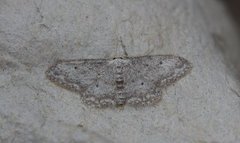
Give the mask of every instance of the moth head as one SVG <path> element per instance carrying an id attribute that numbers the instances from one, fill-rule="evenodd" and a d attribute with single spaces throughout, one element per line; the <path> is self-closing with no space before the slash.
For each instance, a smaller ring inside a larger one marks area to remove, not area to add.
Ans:
<path id="1" fill-rule="evenodd" d="M 113 60 L 118 59 L 124 59 L 124 57 L 116 57 L 112 58 Z"/>

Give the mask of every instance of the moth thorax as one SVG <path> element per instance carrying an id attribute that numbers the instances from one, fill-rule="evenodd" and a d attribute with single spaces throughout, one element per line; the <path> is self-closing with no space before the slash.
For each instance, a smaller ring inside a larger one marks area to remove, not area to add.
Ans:
<path id="1" fill-rule="evenodd" d="M 116 89 L 120 90 L 124 88 L 124 83 L 123 70 L 122 66 L 117 66 L 116 69 L 115 73 L 115 77 Z"/>
<path id="2" fill-rule="evenodd" d="M 124 87 L 124 81 L 123 77 L 119 77 L 115 79 L 115 81 L 117 89 L 123 89 Z"/>
<path id="3" fill-rule="evenodd" d="M 125 105 L 126 103 L 126 96 L 122 96 L 124 95 L 122 93 L 118 93 L 115 101 L 117 105 Z"/>

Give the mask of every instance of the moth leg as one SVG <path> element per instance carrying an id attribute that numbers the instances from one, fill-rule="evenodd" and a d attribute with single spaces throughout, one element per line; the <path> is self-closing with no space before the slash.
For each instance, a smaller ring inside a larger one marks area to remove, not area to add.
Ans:
<path id="1" fill-rule="evenodd" d="M 161 101 L 162 97 L 161 93 L 160 95 L 156 94 L 152 95 L 147 95 L 146 98 L 145 104 L 146 103 L 145 105 L 155 105 Z"/>
<path id="2" fill-rule="evenodd" d="M 99 99 L 96 98 L 92 96 L 90 97 L 88 97 L 82 98 L 82 102 L 89 106 L 93 107 L 100 108 L 100 104 Z"/>
<path id="3" fill-rule="evenodd" d="M 83 98 L 82 100 L 86 105 L 97 108 L 104 108 L 111 107 L 115 105 L 115 103 L 112 99 L 108 98 L 100 99 L 93 97 L 86 97 L 88 98 Z"/>
<path id="4" fill-rule="evenodd" d="M 114 100 L 110 98 L 104 98 L 106 99 L 101 99 L 99 102 L 101 108 L 104 108 L 114 106 L 115 104 Z"/>
<path id="5" fill-rule="evenodd" d="M 131 106 L 146 106 L 147 104 L 147 106 L 151 105 L 149 106 L 155 105 L 160 102 L 161 98 L 162 100 L 162 95 L 161 91 L 157 92 L 156 92 L 152 94 L 148 94 L 143 96 L 138 96 L 130 98 L 127 102 L 127 104 L 129 104 Z"/>
<path id="6" fill-rule="evenodd" d="M 131 106 L 141 106 L 144 102 L 142 98 L 143 97 L 138 96 L 136 97 L 132 97 L 127 100 L 127 104 Z"/>

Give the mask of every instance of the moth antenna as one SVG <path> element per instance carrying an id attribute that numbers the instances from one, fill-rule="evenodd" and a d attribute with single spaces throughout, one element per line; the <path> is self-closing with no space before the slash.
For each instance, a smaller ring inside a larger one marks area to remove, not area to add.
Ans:
<path id="1" fill-rule="evenodd" d="M 128 54 L 126 48 L 126 46 L 123 42 L 122 37 L 121 37 L 116 41 L 118 41 L 115 49 L 115 55 L 113 59 L 119 58 L 123 59 L 124 58 L 128 58 Z M 120 47 L 121 45 L 122 53 L 123 54 L 119 54 L 119 45 Z M 119 44 L 120 42 L 120 45 Z"/>
<path id="2" fill-rule="evenodd" d="M 123 42 L 121 37 L 120 36 L 120 41 L 123 52 L 125 58 L 129 57 L 128 56 L 127 49 L 126 51 L 126 46 Z"/>

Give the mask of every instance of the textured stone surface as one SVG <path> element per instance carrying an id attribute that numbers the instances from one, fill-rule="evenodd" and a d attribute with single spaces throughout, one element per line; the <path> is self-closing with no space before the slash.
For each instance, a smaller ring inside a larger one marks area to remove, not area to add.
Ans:
<path id="1" fill-rule="evenodd" d="M 240 141 L 240 90 L 237 81 L 229 69 L 230 65 L 225 60 L 237 53 L 232 50 L 240 46 L 234 26 L 227 14 L 223 5 L 217 0 L 210 1 L 206 0 L 160 0 L 156 1 L 132 0 L 107 1 L 91 0 L 87 1 L 79 0 L 74 1 L 54 0 L 49 1 L 43 0 L 0 0 L 0 142 L 6 143 L 11 142 L 21 143 L 40 142 L 58 143 L 65 142 L 134 142 L 165 143 L 169 142 L 196 143 L 234 143 Z M 162 55 L 167 54 L 178 55 L 187 59 L 194 65 L 191 73 L 175 85 L 165 90 L 163 98 L 157 107 L 135 108 L 127 107 L 123 109 L 99 109 L 89 108 L 81 103 L 79 95 L 58 87 L 47 80 L 44 74 L 46 70 L 56 59 L 109 58 L 125 54 L 119 47 L 125 47 L 129 57 L 147 55 Z M 221 53 L 226 53 L 224 57 Z"/>

